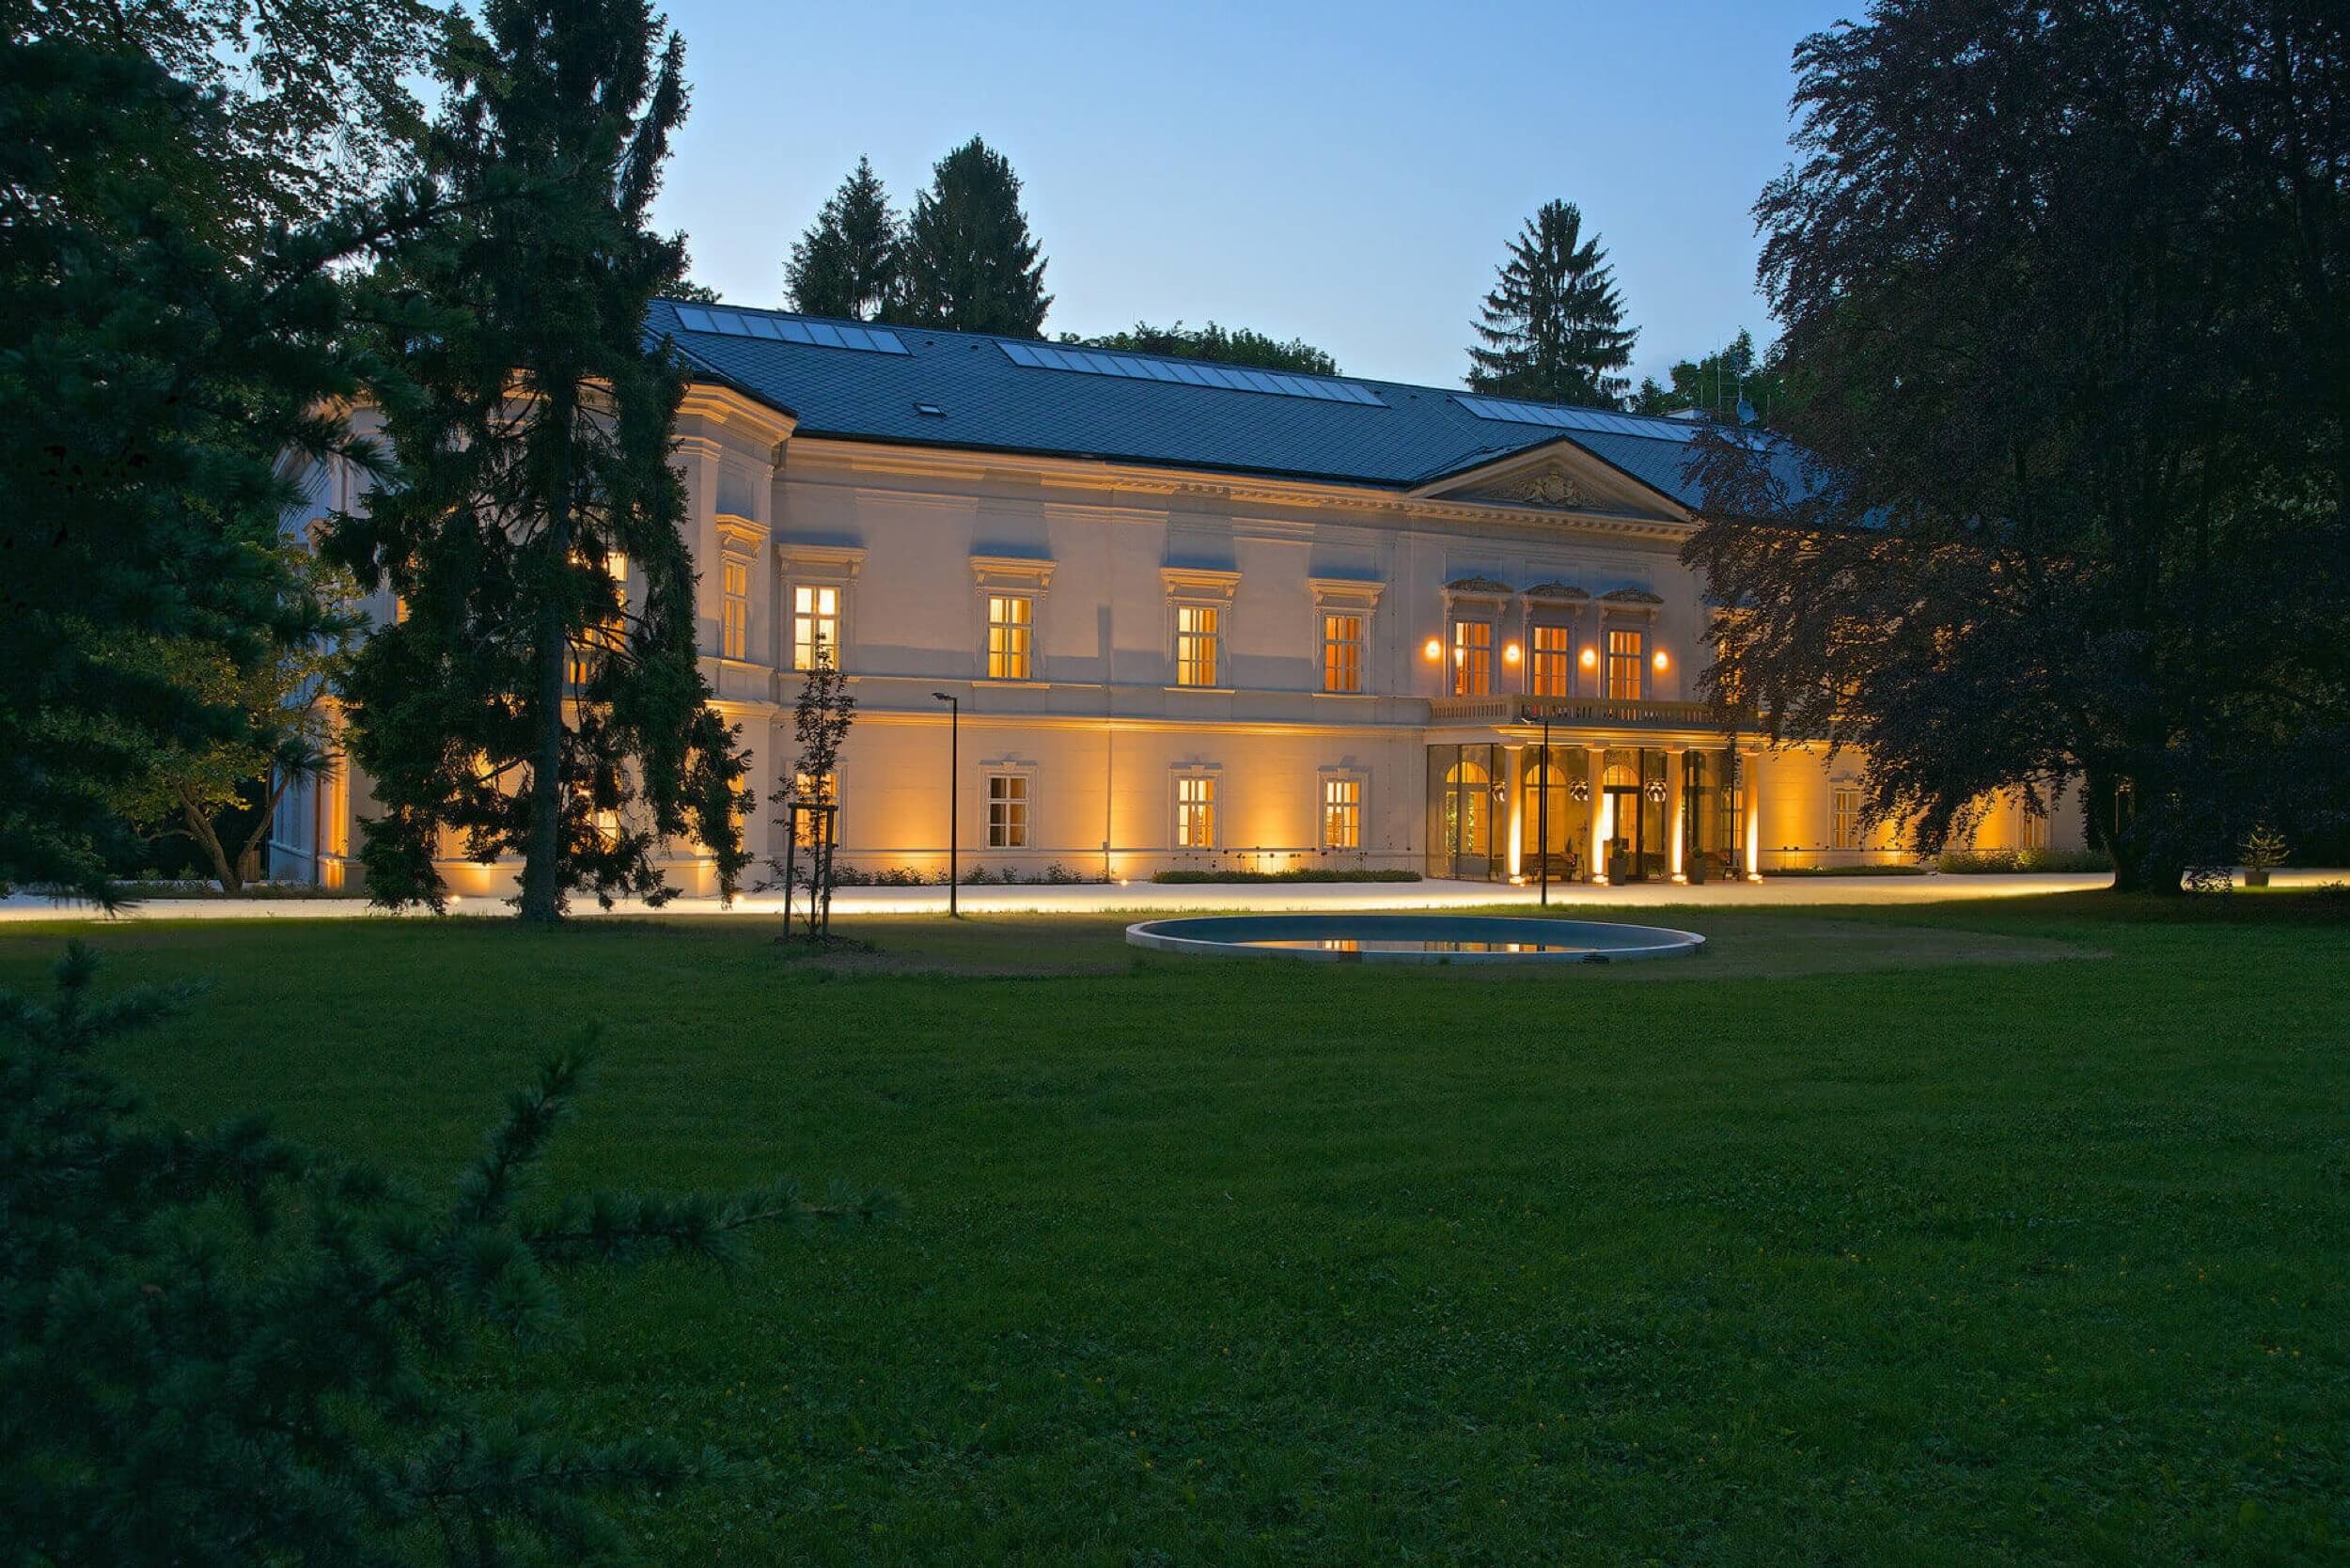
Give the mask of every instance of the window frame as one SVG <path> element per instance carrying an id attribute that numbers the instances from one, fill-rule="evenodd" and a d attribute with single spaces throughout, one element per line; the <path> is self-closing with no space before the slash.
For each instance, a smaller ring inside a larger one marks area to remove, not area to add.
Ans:
<path id="1" fill-rule="evenodd" d="M 1829 794 L 1829 825 L 1827 848 L 1840 851 L 1856 851 L 1866 848 L 1861 808 L 1861 792 L 1857 785 L 1831 783 Z"/>
<path id="2" fill-rule="evenodd" d="M 1360 769 L 1323 769 L 1317 779 L 1317 840 L 1321 854 L 1364 855 L 1370 794 L 1368 775 Z M 1334 813 L 1344 810 L 1352 815 L 1352 843 L 1334 842 L 1331 828 Z M 1333 800 L 1337 791 L 1352 791 L 1352 800 Z"/>
<path id="3" fill-rule="evenodd" d="M 815 666 L 817 648 L 829 647 L 833 654 L 832 667 L 842 668 L 846 591 L 845 585 L 821 581 L 800 580 L 790 585 L 791 667 L 793 673 L 806 673 Z M 829 623 L 831 634 L 829 640 L 812 634 L 804 639 L 802 633 L 804 622 L 811 627 Z M 829 615 L 818 608 L 825 595 L 832 596 Z M 801 596 L 809 596 L 809 608 L 804 612 L 801 606 Z M 802 649 L 808 650 L 804 663 Z"/>
<path id="4" fill-rule="evenodd" d="M 1571 621 L 1547 619 L 1533 621 L 1528 628 L 1528 694 L 1547 698 L 1574 698 L 1577 635 Z M 1544 690 L 1543 671 L 1546 659 L 1556 659 L 1559 677 L 1556 689 Z M 1558 647 L 1546 650 L 1542 643 L 1545 635 L 1554 635 L 1558 640 Z"/>
<path id="5" fill-rule="evenodd" d="M 1495 696 L 1494 665 L 1497 640 L 1497 616 L 1462 615 L 1456 612 L 1450 619 L 1449 645 L 1449 694 L 1465 698 Z M 1466 635 L 1481 632 L 1481 642 Z"/>
<path id="6" fill-rule="evenodd" d="M 1036 815 L 1036 775 L 1032 768 L 996 763 L 984 765 L 982 783 L 982 843 L 989 852 L 1026 852 L 1034 848 Z M 1010 827 L 1009 811 L 1016 806 L 1018 842 L 998 840 L 997 808 L 1000 804 L 1007 808 L 1006 830 Z M 999 800 L 996 788 L 999 783 L 1017 785 L 1017 794 L 1007 794 Z"/>
<path id="7" fill-rule="evenodd" d="M 986 638 L 984 655 L 986 662 L 985 680 L 1024 683 L 1034 680 L 1037 597 L 1032 591 L 996 588 L 983 589 Z M 1008 619 L 998 618 L 998 605 L 1018 611 Z"/>
<path id="8" fill-rule="evenodd" d="M 1602 691 L 1606 699 L 1614 701 L 1639 701 L 1648 696 L 1647 666 L 1649 651 L 1646 626 L 1618 624 L 1605 626 L 1602 651 Z M 1632 690 L 1626 694 L 1618 692 L 1619 665 L 1630 666 Z M 1628 638 L 1631 646 L 1628 651 L 1619 651 L 1618 638 Z"/>
<path id="9" fill-rule="evenodd" d="M 1168 796 L 1170 811 L 1169 846 L 1173 853 L 1213 853 L 1220 848 L 1221 808 L 1220 772 L 1213 767 L 1179 767 L 1171 772 Z M 1196 809 L 1204 822 L 1205 839 L 1194 839 L 1187 836 L 1187 824 Z"/>
<path id="10" fill-rule="evenodd" d="M 720 657 L 738 662 L 747 662 L 748 645 L 748 600 L 750 562 L 723 553 L 720 561 Z"/>
<path id="11" fill-rule="evenodd" d="M 1219 604 L 1186 599 L 1174 604 L 1175 636 L 1175 685 L 1188 690 L 1214 690 L 1230 689 L 1225 685 L 1224 643 L 1227 635 L 1226 607 Z M 1186 617 L 1207 617 L 1206 629 L 1185 629 Z M 1196 679 L 1203 664 L 1206 679 Z M 1198 650 L 1204 646 L 1204 660 Z"/>

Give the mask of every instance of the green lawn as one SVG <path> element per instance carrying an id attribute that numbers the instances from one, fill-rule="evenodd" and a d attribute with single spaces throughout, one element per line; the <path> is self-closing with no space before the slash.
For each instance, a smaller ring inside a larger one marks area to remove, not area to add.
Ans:
<path id="1" fill-rule="evenodd" d="M 2241 894 L 2185 912 L 2127 908 L 2102 895 L 1884 910 L 1641 913 L 1718 936 L 1704 959 L 1602 968 L 1398 970 L 1133 957 L 1107 919 L 870 920 L 849 927 L 879 950 L 837 960 L 786 959 L 748 922 L 588 923 L 550 935 L 479 921 L 146 923 L 99 930 L 113 981 L 210 974 L 216 989 L 191 1017 L 123 1051 L 120 1068 L 179 1118 L 268 1105 L 285 1129 L 437 1180 L 471 1151 L 505 1087 L 584 1023 L 603 1026 L 600 1085 L 550 1174 L 576 1184 L 736 1184 L 775 1171 L 888 1184 L 903 1208 L 879 1229 L 766 1239 L 736 1278 L 677 1264 L 578 1282 L 579 1342 L 478 1374 L 556 1392 L 596 1432 L 650 1429 L 763 1456 L 765 1484 L 629 1505 L 657 1560 L 843 1563 L 2338 1561 L 2350 1523 L 2350 928 L 2305 896 Z M 68 927 L 0 926 L 0 984 L 30 984 Z"/>

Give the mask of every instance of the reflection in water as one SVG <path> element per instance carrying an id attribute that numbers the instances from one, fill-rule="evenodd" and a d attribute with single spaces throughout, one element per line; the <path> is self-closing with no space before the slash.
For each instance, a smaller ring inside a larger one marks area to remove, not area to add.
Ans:
<path id="1" fill-rule="evenodd" d="M 1588 946 L 1572 944 L 1547 944 L 1429 939 L 1260 939 L 1236 942 L 1234 946 L 1277 949 L 1297 949 L 1341 952 L 1410 952 L 1538 954 L 1590 952 L 1596 950 Z"/>

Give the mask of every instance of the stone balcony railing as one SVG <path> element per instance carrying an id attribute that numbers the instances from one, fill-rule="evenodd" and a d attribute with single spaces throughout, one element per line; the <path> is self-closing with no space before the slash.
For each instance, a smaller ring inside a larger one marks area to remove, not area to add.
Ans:
<path id="1" fill-rule="evenodd" d="M 1668 729 L 1728 729 L 1720 711 L 1708 702 L 1606 698 L 1592 697 L 1559 698 L 1505 695 L 1483 697 L 1448 697 L 1430 699 L 1431 725 L 1541 725 L 1546 718 L 1551 725 Z"/>

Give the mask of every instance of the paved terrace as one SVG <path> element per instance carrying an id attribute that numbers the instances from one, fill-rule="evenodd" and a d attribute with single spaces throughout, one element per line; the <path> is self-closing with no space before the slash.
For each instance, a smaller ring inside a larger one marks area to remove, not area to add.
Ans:
<path id="1" fill-rule="evenodd" d="M 1532 906 L 1539 902 L 1538 888 L 1429 879 L 1418 883 L 982 886 L 960 887 L 959 907 L 965 913 L 1089 913 L 1222 910 L 1436 909 L 1485 905 Z M 1550 903 L 1603 910 L 1664 906 L 1777 907 L 1915 904 L 2092 890 L 2107 886 L 2108 873 L 2068 873 L 1769 878 L 1759 884 L 1716 883 L 1691 886 L 1661 882 L 1596 888 L 1582 885 L 1553 886 Z M 400 917 L 352 898 L 189 898 L 147 900 L 118 917 L 142 919 Z M 841 887 L 834 897 L 835 915 L 944 913 L 946 887 Z M 782 909 L 780 897 L 762 894 L 739 898 L 727 909 L 712 899 L 677 899 L 657 912 L 665 915 L 773 917 Z M 0 922 L 95 917 L 92 906 L 19 893 L 0 901 Z M 2350 879 L 2350 870 L 2301 869 L 2273 872 L 2271 886 L 2310 887 Z M 452 898 L 450 914 L 506 917 L 512 910 L 502 898 Z M 590 898 L 574 902 L 574 913 L 587 918 L 605 915 Z M 615 906 L 612 916 L 654 913 L 630 900 Z"/>

